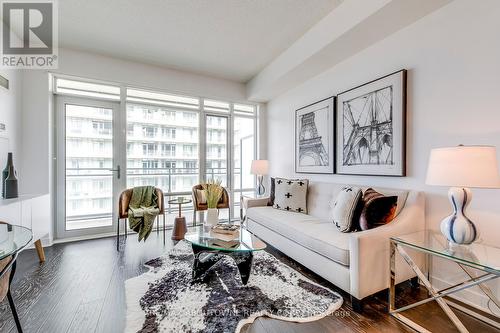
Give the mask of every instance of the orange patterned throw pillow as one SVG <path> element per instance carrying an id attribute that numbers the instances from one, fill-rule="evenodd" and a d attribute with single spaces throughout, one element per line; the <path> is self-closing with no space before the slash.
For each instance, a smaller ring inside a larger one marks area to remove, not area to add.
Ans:
<path id="1" fill-rule="evenodd" d="M 390 222 L 394 219 L 397 205 L 397 196 L 385 196 L 371 188 L 369 188 L 364 192 L 363 201 L 364 206 L 359 221 L 361 230 L 366 230 L 378 227 L 386 224 Z"/>

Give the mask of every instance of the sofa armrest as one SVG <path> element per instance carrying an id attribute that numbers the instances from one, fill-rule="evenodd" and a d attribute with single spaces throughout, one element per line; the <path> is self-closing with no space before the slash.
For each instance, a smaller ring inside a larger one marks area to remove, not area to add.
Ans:
<path id="1" fill-rule="evenodd" d="M 268 197 L 258 198 L 247 198 L 243 197 L 243 206 L 246 210 L 247 209 L 254 207 L 258 207 L 267 206 L 268 201 L 269 199 Z"/>
<path id="2" fill-rule="evenodd" d="M 361 299 L 388 287 L 390 274 L 389 269 L 390 237 L 421 231 L 425 229 L 425 203 L 424 194 L 420 192 L 410 192 L 404 208 L 396 218 L 388 224 L 383 226 L 365 231 L 353 233 L 350 236 L 349 244 L 350 254 L 350 270 L 351 294 L 356 298 Z M 398 258 L 397 282 L 411 278 L 415 275 L 411 269 Z M 417 256 L 416 261 L 417 265 L 421 266 L 423 262 L 423 256 Z"/>

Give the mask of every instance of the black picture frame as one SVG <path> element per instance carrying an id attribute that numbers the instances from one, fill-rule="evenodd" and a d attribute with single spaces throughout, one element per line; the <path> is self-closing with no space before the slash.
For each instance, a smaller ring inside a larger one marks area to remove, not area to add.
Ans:
<path id="1" fill-rule="evenodd" d="M 407 69 L 402 69 L 345 91 L 337 95 L 336 104 L 336 173 L 343 175 L 406 177 L 407 109 Z M 372 107 L 369 120 L 360 113 L 364 111 L 364 107 Z M 368 127 L 377 129 L 377 133 L 362 137 Z M 355 108 L 362 105 L 363 110 L 360 112 L 361 107 Z M 378 121 L 376 125 L 372 124 Z"/>
<path id="2" fill-rule="evenodd" d="M 336 110 L 335 96 L 331 96 L 295 110 L 294 133 L 294 157 L 295 173 L 324 174 L 335 174 L 335 132 Z M 301 132 L 307 131 L 310 137 L 311 130 L 317 132 L 316 138 L 308 138 L 305 140 L 301 140 Z M 307 129 L 303 129 L 302 120 L 313 123 L 313 126 L 306 125 Z M 321 116 L 324 120 L 316 126 L 316 116 Z M 307 120 L 301 118 L 308 113 Z M 310 150 L 308 154 L 304 155 L 304 150 Z M 321 144 L 324 148 L 319 148 Z M 313 112 L 313 116 L 309 115 Z M 305 145 L 304 141 L 308 141 Z"/>

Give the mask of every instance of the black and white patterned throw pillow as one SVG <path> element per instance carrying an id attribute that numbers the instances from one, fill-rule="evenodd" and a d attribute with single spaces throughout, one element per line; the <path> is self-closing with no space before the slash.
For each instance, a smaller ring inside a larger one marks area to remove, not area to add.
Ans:
<path id="1" fill-rule="evenodd" d="M 359 218 L 362 206 L 362 197 L 363 193 L 360 188 L 351 186 L 345 186 L 339 193 L 334 201 L 333 214 L 333 221 L 335 225 L 340 232 L 347 232 L 354 231 L 359 226 Z"/>
<path id="2" fill-rule="evenodd" d="M 275 193 L 273 207 L 277 209 L 307 214 L 307 201 L 308 179 L 296 179 L 292 180 L 281 178 L 275 178 Z"/>

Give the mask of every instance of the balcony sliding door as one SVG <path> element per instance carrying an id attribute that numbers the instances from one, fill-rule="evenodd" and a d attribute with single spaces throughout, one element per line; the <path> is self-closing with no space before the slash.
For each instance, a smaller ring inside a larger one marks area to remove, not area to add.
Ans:
<path id="1" fill-rule="evenodd" d="M 57 209 L 58 221 L 56 230 L 58 238 L 63 238 L 110 232 L 114 229 L 116 216 L 113 208 L 116 204 L 118 195 L 117 190 L 122 187 L 122 181 L 117 161 L 119 152 L 117 148 L 118 141 L 115 137 L 116 132 L 118 103 L 71 97 L 57 97 L 58 148 L 57 152 L 58 160 L 58 196 Z"/>

